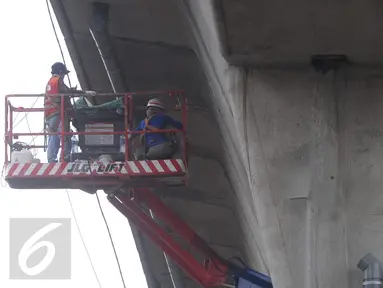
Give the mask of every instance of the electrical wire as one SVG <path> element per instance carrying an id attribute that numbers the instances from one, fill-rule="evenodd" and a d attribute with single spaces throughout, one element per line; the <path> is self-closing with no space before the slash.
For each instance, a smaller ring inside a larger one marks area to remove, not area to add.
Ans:
<path id="1" fill-rule="evenodd" d="M 107 221 L 105 216 L 98 196 L 96 192 L 98 204 L 108 232 L 112 247 L 114 252 L 121 278 L 124 288 L 126 288 L 125 282 L 123 276 L 122 271 L 118 257 L 113 240 Z M 60 51 L 63 61 L 64 65 L 66 65 L 65 58 L 62 47 L 61 46 L 54 23 L 48 0 L 46 0 L 46 2 L 47 8 L 51 23 Z M 71 84 L 69 75 L 67 75 L 70 88 L 72 86 Z M 74 110 L 75 114 L 77 112 L 75 108 Z M 89 167 L 91 167 L 90 164 Z M 88 163 L 89 165 L 89 160 Z"/>
<path id="2" fill-rule="evenodd" d="M 27 145 L 27 146 L 31 146 L 32 143 L 34 147 L 35 145 L 35 139 L 41 135 L 35 135 L 37 136 L 33 136 L 31 140 Z M 38 153 L 38 148 L 34 148 L 35 150 L 33 154 L 34 157 L 37 157 Z M 38 133 L 43 133 L 45 130 L 45 128 L 44 128 Z"/>
<path id="3" fill-rule="evenodd" d="M 27 125 L 29 132 L 29 133 L 33 134 L 32 133 L 29 122 L 27 115 L 24 115 L 27 117 L 25 117 Z M 35 145 L 35 137 L 32 137 L 32 139 L 28 145 L 29 147 L 32 143 L 34 147 Z M 38 154 L 38 150 L 37 152 L 35 147 L 32 153 L 34 157 Z"/>
<path id="4" fill-rule="evenodd" d="M 30 112 L 25 112 L 25 114 L 17 123 L 13 125 L 13 129 L 14 129 L 26 118 L 29 113 Z M 40 97 L 41 96 L 38 96 L 30 108 L 34 108 L 34 106 L 35 106 L 37 102 Z M 17 120 L 18 116 L 20 113 L 19 111 L 18 113 L 13 121 L 14 123 Z"/>
<path id="5" fill-rule="evenodd" d="M 102 216 L 108 232 L 112 247 L 115 255 L 116 261 L 118 265 L 119 272 L 122 280 L 123 287 L 126 288 L 126 286 L 122 272 L 122 271 L 119 260 L 112 237 L 109 227 L 100 202 L 97 192 L 95 192 L 97 200 L 100 210 Z"/>
<path id="6" fill-rule="evenodd" d="M 18 112 L 13 120 L 13 122 L 17 122 L 16 121 L 18 118 L 21 112 Z M 40 97 L 39 95 L 33 104 L 32 104 L 31 108 L 33 108 L 37 102 Z M 25 117 L 25 116 L 21 119 L 20 120 L 17 124 L 14 125 L 17 126 Z M 29 113 L 30 112 L 26 112 L 25 115 L 28 115 Z"/>
<path id="7" fill-rule="evenodd" d="M 65 58 L 62 47 L 60 41 L 58 37 L 57 31 L 55 26 L 54 23 L 50 7 L 49 2 L 49 0 L 46 0 L 46 3 L 47 9 L 50 19 L 53 31 L 55 35 L 57 43 L 58 43 L 58 47 L 59 47 L 62 59 L 63 62 L 66 67 L 66 65 Z M 70 79 L 69 74 L 67 74 L 69 86 L 72 87 Z"/>
<path id="8" fill-rule="evenodd" d="M 29 133 L 33 134 L 32 133 L 31 128 L 29 123 L 28 116 L 29 112 L 26 112 L 24 116 L 15 124 L 13 125 L 12 129 L 14 129 L 25 119 L 26 121 Z M 26 146 L 30 146 L 32 143 L 34 147 L 35 145 L 35 139 L 39 136 L 33 136 L 31 140 Z M 36 105 L 37 101 L 38 100 L 40 96 L 39 95 L 33 104 L 32 104 L 31 108 L 32 108 Z M 15 120 L 16 120 L 20 112 L 16 115 Z M 37 152 L 35 151 L 36 153 L 33 153 L 35 157 L 37 154 Z"/>
<path id="9" fill-rule="evenodd" d="M 113 239 L 107 220 L 103 211 L 103 210 L 99 197 L 97 193 L 97 188 L 96 191 L 96 198 L 98 203 L 99 209 L 104 221 L 109 237 L 113 250 L 117 264 L 121 279 L 122 283 L 124 288 L 126 288 L 126 286 L 122 271 L 120 263 L 118 256 Z M 89 154 L 88 157 L 87 162 L 90 169 L 91 171 L 91 164 L 89 160 Z M 95 184 L 94 187 L 95 189 Z"/>
<path id="10" fill-rule="evenodd" d="M 100 288 L 102 287 L 93 263 L 86 245 L 83 237 L 81 231 L 76 215 L 74 209 L 68 189 L 66 189 L 66 192 L 71 209 L 73 217 L 75 221 L 76 226 L 80 236 L 82 243 L 87 254 L 87 256 L 89 260 L 94 274 Z"/>
<path id="11" fill-rule="evenodd" d="M 33 136 L 31 140 L 28 144 L 29 147 L 32 143 L 34 143 L 36 138 L 40 136 L 41 135 L 36 135 L 38 136 Z M 43 129 L 38 133 L 43 133 L 45 129 Z"/>

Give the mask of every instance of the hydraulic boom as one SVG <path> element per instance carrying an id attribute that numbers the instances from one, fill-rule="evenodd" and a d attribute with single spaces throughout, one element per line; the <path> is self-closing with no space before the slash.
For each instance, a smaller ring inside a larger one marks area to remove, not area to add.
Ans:
<path id="1" fill-rule="evenodd" d="M 126 217 L 131 221 L 154 242 L 197 282 L 204 287 L 218 287 L 223 285 L 230 276 L 234 279 L 236 287 L 241 288 L 272 288 L 271 279 L 267 276 L 253 270 L 241 268 L 223 259 L 199 236 L 164 204 L 157 197 L 149 188 L 136 188 L 125 190 L 122 189 L 108 195 L 108 200 Z M 184 242 L 188 244 L 206 258 L 202 265 L 196 260 L 194 256 L 173 239 L 173 237 L 152 218 L 147 211 L 151 211 L 156 217 L 166 223 L 171 230 L 178 234 Z"/>

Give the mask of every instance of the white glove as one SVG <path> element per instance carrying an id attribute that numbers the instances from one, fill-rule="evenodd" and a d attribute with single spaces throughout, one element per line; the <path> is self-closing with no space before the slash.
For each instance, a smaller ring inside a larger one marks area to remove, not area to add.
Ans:
<path id="1" fill-rule="evenodd" d="M 96 92 L 94 91 L 85 91 L 85 94 L 91 96 L 96 96 Z"/>

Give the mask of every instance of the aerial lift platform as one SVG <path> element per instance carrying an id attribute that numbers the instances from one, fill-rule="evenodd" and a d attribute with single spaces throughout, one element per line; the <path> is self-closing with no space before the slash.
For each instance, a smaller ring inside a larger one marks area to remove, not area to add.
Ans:
<path id="1" fill-rule="evenodd" d="M 158 187 L 187 186 L 187 168 L 188 164 L 187 143 L 187 102 L 182 91 L 157 91 L 157 92 L 110 94 L 99 94 L 98 96 L 120 97 L 122 106 L 118 113 L 112 110 L 101 112 L 103 120 L 80 115 L 92 108 L 80 110 L 75 108 L 74 121 L 89 121 L 74 132 L 48 133 L 44 131 L 40 133 L 18 133 L 14 131 L 13 117 L 15 112 L 44 112 L 43 108 L 14 107 L 11 103 L 11 98 L 30 97 L 42 97 L 46 95 L 9 95 L 5 97 L 5 179 L 11 188 L 18 189 L 79 189 L 89 193 L 95 193 L 99 190 L 104 190 L 110 203 L 135 225 L 142 232 L 156 244 L 191 277 L 203 287 L 218 287 L 227 286 L 228 281 L 232 283 L 231 287 L 244 288 L 273 288 L 270 277 L 248 268 L 240 267 L 221 257 L 200 237 L 159 199 L 153 191 Z M 150 160 L 135 160 L 128 139 L 129 134 L 141 134 L 146 132 L 133 130 L 133 118 L 135 100 L 143 97 L 169 97 L 175 101 L 175 110 L 182 113 L 183 130 L 171 129 L 151 131 L 149 133 L 178 133 L 182 134 L 180 158 L 172 159 Z M 45 137 L 49 135 L 60 135 L 62 148 L 65 144 L 65 137 L 78 135 L 81 151 L 68 162 L 64 162 L 64 152 L 61 148 L 60 162 L 56 163 L 43 163 L 27 157 L 13 157 L 12 153 L 28 153 L 29 149 L 45 149 L 47 145 L 30 145 L 15 141 L 24 136 Z M 104 142 L 90 145 L 89 138 L 104 135 Z M 174 239 L 168 228 L 189 246 L 188 250 Z M 113 155 L 108 163 L 97 160 L 99 154 Z M 201 264 L 189 248 L 193 248 L 204 259 Z M 122 145 L 119 140 L 122 135 L 126 141 L 122 151 L 115 147 Z M 61 123 L 64 123 L 64 105 L 61 105 Z M 70 97 L 74 95 L 58 94 L 63 104 L 65 97 Z M 166 229 L 157 223 L 158 219 L 167 226 Z M 96 126 L 104 128 L 98 130 Z M 106 134 L 109 141 L 105 140 Z M 154 213 L 156 220 L 152 217 Z"/>

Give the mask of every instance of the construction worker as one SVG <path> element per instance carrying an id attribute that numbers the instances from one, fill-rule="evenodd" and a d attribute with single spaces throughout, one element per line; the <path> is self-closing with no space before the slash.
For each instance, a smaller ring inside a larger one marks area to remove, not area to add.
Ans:
<path id="1" fill-rule="evenodd" d="M 64 81 L 64 77 L 70 72 L 63 63 L 57 62 L 52 65 L 51 70 L 52 75 L 46 86 L 46 93 L 44 101 L 44 113 L 46 129 L 48 133 L 52 133 L 61 132 L 61 123 L 60 119 L 61 111 L 61 97 L 57 96 L 51 96 L 49 95 L 64 93 L 71 93 L 75 94 L 82 93 L 90 95 L 95 95 L 95 91 L 86 91 L 84 92 L 75 88 L 70 88 L 65 85 Z M 47 157 L 48 163 L 57 162 L 57 155 L 60 149 L 61 139 L 59 135 L 49 135 L 48 138 Z M 69 132 L 70 128 L 70 117 L 74 117 L 74 111 L 70 101 L 69 97 L 64 97 L 64 131 Z M 64 160 L 66 163 L 69 159 L 71 148 L 71 135 L 65 137 L 64 146 Z"/>
<path id="2" fill-rule="evenodd" d="M 174 143 L 167 134 L 170 133 L 152 133 L 148 132 L 144 134 L 129 134 L 130 138 L 133 138 L 135 136 L 140 135 L 141 144 L 144 148 L 146 157 L 145 158 L 150 160 L 161 159 L 167 159 L 171 157 L 174 153 L 176 149 Z M 140 122 L 139 126 L 134 130 L 139 131 L 149 131 L 169 129 L 166 127 L 171 126 L 180 130 L 184 127 L 180 122 L 175 120 L 169 116 L 164 114 L 164 106 L 162 102 L 155 98 L 148 101 L 146 108 L 146 118 Z"/>

